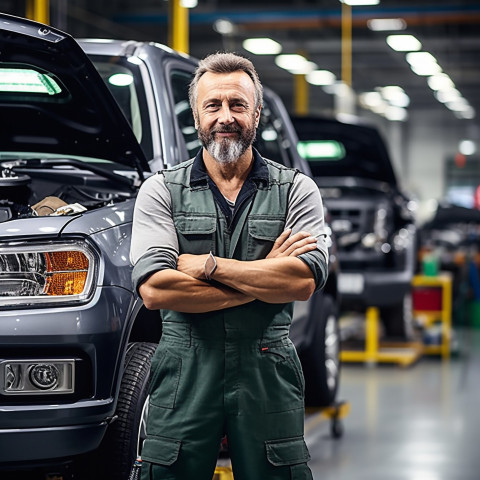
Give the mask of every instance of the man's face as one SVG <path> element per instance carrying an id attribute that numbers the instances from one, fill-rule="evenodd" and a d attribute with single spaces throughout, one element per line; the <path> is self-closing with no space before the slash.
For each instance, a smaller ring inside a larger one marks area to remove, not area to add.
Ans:
<path id="1" fill-rule="evenodd" d="M 196 125 L 200 140 L 211 156 L 221 163 L 234 163 L 249 148 L 254 141 L 260 115 L 260 107 L 255 108 L 255 90 L 253 82 L 245 72 L 240 71 L 227 74 L 205 73 L 201 78 L 198 84 Z"/>

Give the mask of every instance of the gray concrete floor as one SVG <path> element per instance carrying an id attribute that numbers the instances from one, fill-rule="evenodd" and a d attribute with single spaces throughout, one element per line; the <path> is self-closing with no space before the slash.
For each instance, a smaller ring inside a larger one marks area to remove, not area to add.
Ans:
<path id="1" fill-rule="evenodd" d="M 458 344 L 458 353 L 448 361 L 443 361 L 438 357 L 424 356 L 415 364 L 406 368 L 383 364 L 368 366 L 348 363 L 342 366 L 340 389 L 338 399 L 348 401 L 351 407 L 350 412 L 342 421 L 345 434 L 337 440 L 330 435 L 330 420 L 320 420 L 319 414 L 307 414 L 305 424 L 305 438 L 311 454 L 310 466 L 316 480 L 480 480 L 480 330 L 461 329 L 455 331 Z"/>

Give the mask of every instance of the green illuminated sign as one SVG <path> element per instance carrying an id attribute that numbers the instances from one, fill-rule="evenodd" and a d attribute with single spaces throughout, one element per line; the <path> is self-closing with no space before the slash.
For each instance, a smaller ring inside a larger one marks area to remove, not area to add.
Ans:
<path id="1" fill-rule="evenodd" d="M 7 68 L 5 69 L 0 69 L 0 92 L 33 93 L 49 95 L 56 95 L 61 93 L 61 89 L 57 82 L 51 77 L 47 75 L 31 69 L 23 69 Z"/>
<path id="2" fill-rule="evenodd" d="M 306 159 L 308 161 L 312 162 L 326 160 L 324 161 L 339 160 L 345 157 L 345 148 L 340 142 L 332 140 L 311 140 L 309 141 L 300 141 L 297 146 L 298 151 L 302 158 Z"/>

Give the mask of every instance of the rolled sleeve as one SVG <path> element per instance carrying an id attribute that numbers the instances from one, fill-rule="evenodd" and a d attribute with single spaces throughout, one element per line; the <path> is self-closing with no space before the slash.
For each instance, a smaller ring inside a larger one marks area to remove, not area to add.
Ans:
<path id="1" fill-rule="evenodd" d="M 137 262 L 134 266 L 132 274 L 132 279 L 133 285 L 137 293 L 140 286 L 146 279 L 156 272 L 165 269 L 176 269 L 176 256 L 167 252 L 163 252 L 158 250 L 151 250 L 144 254 Z"/>
<path id="2" fill-rule="evenodd" d="M 311 270 L 313 274 L 316 286 L 315 290 L 323 288 L 327 280 L 328 274 L 328 264 L 324 256 L 318 249 L 314 251 L 305 253 L 300 255 L 299 258 L 306 263 Z"/>
<path id="3" fill-rule="evenodd" d="M 178 256 L 178 240 L 171 212 L 171 199 L 170 194 L 164 182 L 163 174 L 156 174 L 146 180 L 142 186 L 137 197 L 133 216 L 132 237 L 130 252 L 130 259 L 134 266 L 132 274 L 132 280 L 136 290 L 151 275 L 157 271 L 176 267 Z"/>
<path id="4" fill-rule="evenodd" d="M 309 177 L 299 172 L 296 176 L 289 194 L 289 205 L 286 223 L 287 227 L 292 228 L 292 232 L 306 231 L 317 238 L 317 249 L 299 256 L 309 267 L 312 271 L 315 281 L 316 289 L 320 289 L 325 285 L 328 274 L 328 265 L 329 251 L 328 253 L 329 235 L 325 225 L 323 205 L 319 189 L 313 180 Z"/>

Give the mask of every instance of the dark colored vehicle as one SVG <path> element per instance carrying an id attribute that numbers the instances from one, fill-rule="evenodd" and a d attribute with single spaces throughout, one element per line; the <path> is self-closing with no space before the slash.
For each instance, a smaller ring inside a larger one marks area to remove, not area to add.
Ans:
<path id="1" fill-rule="evenodd" d="M 378 306 L 387 337 L 407 339 L 412 335 L 412 316 L 411 283 L 416 267 L 416 231 L 413 212 L 409 198 L 401 191 L 384 141 L 376 128 L 367 125 L 346 123 L 334 119 L 309 116 L 291 118 L 299 138 L 298 150 L 302 157 L 308 160 L 315 180 L 320 189 L 331 218 L 331 227 L 337 239 L 338 254 L 341 267 L 338 283 L 342 301 L 342 310 L 364 311 L 369 306 Z"/>
<path id="2" fill-rule="evenodd" d="M 187 88 L 197 61 L 158 44 L 127 41 L 75 41 L 67 34 L 35 22 L 0 14 L 0 109 L 2 116 L 0 145 L 0 472 L 28 469 L 45 476 L 126 479 L 141 443 L 149 377 L 150 359 L 162 334 L 158 312 L 147 311 L 132 288 L 129 255 L 133 208 L 138 187 L 147 175 L 191 157 L 200 148 L 189 106 Z M 286 149 L 292 127 L 278 99 L 268 88 L 260 138 L 272 159 L 304 170 L 306 162 Z M 313 369 L 329 395 L 335 394 L 338 381 L 338 358 L 332 348 L 304 341 L 298 351 L 319 350 L 316 359 L 324 360 Z M 327 303 L 328 317 L 307 305 L 294 321 L 300 337 L 313 328 L 318 332 L 314 341 L 325 339 L 327 322 L 335 313 L 335 308 Z M 318 306 L 324 293 L 320 291 L 311 303 Z M 336 289 L 331 285 L 324 291 L 333 298 Z M 273 155 L 274 143 L 278 145 L 279 157 Z"/>

